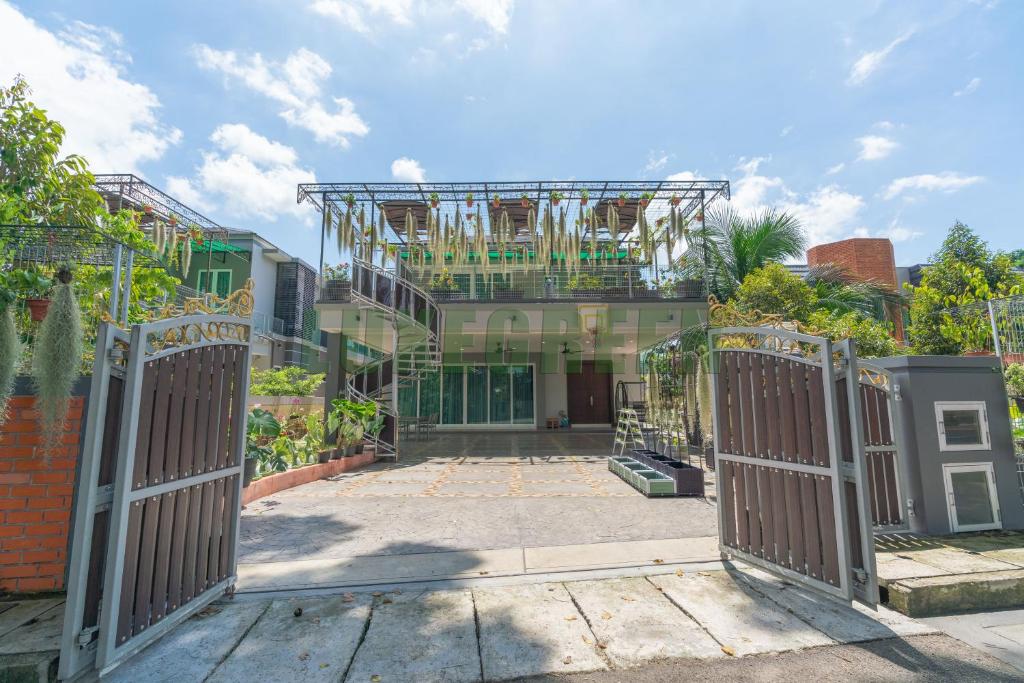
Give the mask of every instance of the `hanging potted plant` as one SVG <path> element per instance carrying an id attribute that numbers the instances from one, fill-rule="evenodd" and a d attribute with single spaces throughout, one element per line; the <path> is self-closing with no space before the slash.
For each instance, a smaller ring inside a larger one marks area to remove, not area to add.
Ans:
<path id="1" fill-rule="evenodd" d="M 52 303 L 36 335 L 32 369 L 36 396 L 36 405 L 43 434 L 42 443 L 43 451 L 48 453 L 59 445 L 62 437 L 72 388 L 80 373 L 83 342 L 81 316 L 77 299 L 71 286 L 72 274 L 70 268 L 64 267 L 57 271 L 58 283 L 54 286 Z"/>
<path id="2" fill-rule="evenodd" d="M 704 220 L 704 215 L 703 211 L 698 211 L 695 215 L 695 220 L 699 222 L 703 222 Z"/>
<path id="3" fill-rule="evenodd" d="M 144 204 L 143 207 L 143 211 L 146 216 L 148 216 L 152 215 L 153 211 L 154 210 L 152 205 L 148 204 Z"/>
<path id="4" fill-rule="evenodd" d="M 647 207 L 651 200 L 654 196 L 653 193 L 648 192 L 644 192 L 640 198 L 640 203 L 641 207 Z"/>
<path id="5" fill-rule="evenodd" d="M 49 296 L 53 284 L 52 280 L 36 269 L 29 269 L 19 269 L 12 272 L 17 282 L 17 286 L 25 300 L 32 321 L 37 322 L 44 321 L 51 302 Z"/>
<path id="6" fill-rule="evenodd" d="M 497 209 L 499 208 L 501 203 L 501 199 L 499 195 L 495 193 L 492 197 L 492 204 L 493 208 Z"/>
<path id="7" fill-rule="evenodd" d="M 628 196 L 624 191 L 618 195 L 617 204 L 620 208 L 625 206 Z"/>
<path id="8" fill-rule="evenodd" d="M 554 206 L 558 206 L 561 200 L 565 196 L 560 192 L 556 191 L 552 191 L 549 195 L 549 199 L 553 207 Z"/>
<path id="9" fill-rule="evenodd" d="M 473 193 L 470 192 L 465 195 L 465 203 L 468 208 L 472 208 L 474 200 Z"/>
<path id="10" fill-rule="evenodd" d="M 583 189 L 580 196 L 580 202 L 581 206 L 587 206 L 589 199 L 589 190 Z"/>
<path id="11" fill-rule="evenodd" d="M 678 206 L 681 202 L 681 198 L 678 194 L 674 193 L 673 193 L 670 199 L 670 203 L 674 206 Z"/>
<path id="12" fill-rule="evenodd" d="M 429 196 L 431 207 L 436 209 L 439 205 L 440 198 L 438 192 L 432 192 Z"/>
<path id="13" fill-rule="evenodd" d="M 521 206 L 524 208 L 528 208 L 530 205 L 530 201 L 529 197 L 527 193 L 521 193 Z"/>
<path id="14" fill-rule="evenodd" d="M 21 349 L 19 336 L 15 326 L 13 312 L 13 304 L 16 300 L 16 292 L 10 274 L 0 272 L 0 426 L 5 422 L 7 405 L 12 393 L 15 373 Z"/>
<path id="15" fill-rule="evenodd" d="M 356 201 L 355 194 L 350 193 L 343 196 L 343 201 L 346 206 L 350 209 L 354 207 Z"/>

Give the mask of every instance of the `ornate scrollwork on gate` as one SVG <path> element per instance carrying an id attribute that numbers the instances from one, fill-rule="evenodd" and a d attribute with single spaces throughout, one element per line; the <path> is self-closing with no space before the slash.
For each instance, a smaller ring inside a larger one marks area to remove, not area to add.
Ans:
<path id="1" fill-rule="evenodd" d="M 859 381 L 863 384 L 869 384 L 884 390 L 888 391 L 890 387 L 890 377 L 888 373 L 873 367 L 862 365 L 858 365 Z"/>
<path id="2" fill-rule="evenodd" d="M 242 323 L 232 320 L 205 319 L 197 321 L 191 321 L 170 327 L 160 331 L 151 332 L 146 335 L 146 355 L 152 355 L 173 348 L 189 347 L 207 342 L 237 343 L 244 344 L 248 343 L 252 327 L 247 323 Z"/>

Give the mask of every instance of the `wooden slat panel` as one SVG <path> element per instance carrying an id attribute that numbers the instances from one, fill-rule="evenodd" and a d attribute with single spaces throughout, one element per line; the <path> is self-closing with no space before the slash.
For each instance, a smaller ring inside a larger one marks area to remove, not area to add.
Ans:
<path id="1" fill-rule="evenodd" d="M 98 486 L 106 486 L 113 483 L 116 469 L 117 452 L 119 445 L 124 383 L 121 378 L 110 376 L 108 384 L 108 397 L 103 429 L 103 436 L 101 445 Z"/>
<path id="2" fill-rule="evenodd" d="M 828 583 L 835 586 L 839 586 L 839 571 L 838 546 L 834 504 L 830 477 L 818 476 L 813 478 L 817 496 L 818 521 L 821 539 L 822 561 L 822 577 Z"/>
<path id="3" fill-rule="evenodd" d="M 175 515 L 175 504 L 176 492 L 172 491 L 161 496 L 159 527 L 156 548 L 156 558 L 151 603 L 153 607 L 151 623 L 155 623 L 161 620 L 166 613 L 168 602 L 168 578 L 171 560 L 171 548 Z"/>
<path id="4" fill-rule="evenodd" d="M 758 488 L 757 467 L 750 465 L 743 465 L 749 525 L 749 533 L 750 553 L 759 557 L 763 554 L 760 511 L 759 504 L 759 492 Z"/>
<path id="5" fill-rule="evenodd" d="M 196 577 L 200 520 L 204 488 L 202 484 L 191 487 L 189 504 L 187 529 L 184 544 L 183 578 L 181 604 L 187 604 L 197 593 Z"/>
<path id="6" fill-rule="evenodd" d="M 776 557 L 775 542 L 775 531 L 773 521 L 773 498 L 768 467 L 757 467 L 758 508 L 761 522 L 761 545 L 764 559 L 774 562 Z"/>
<path id="7" fill-rule="evenodd" d="M 798 461 L 805 464 L 813 462 L 813 448 L 811 440 L 811 426 L 808 400 L 806 364 L 791 361 L 791 372 L 793 379 L 794 411 L 794 421 L 797 445 Z"/>
<path id="8" fill-rule="evenodd" d="M 214 482 L 208 482 L 203 485 L 202 508 L 201 506 L 199 532 L 196 543 L 197 549 L 197 558 L 195 574 L 196 587 L 195 594 L 199 596 L 207 587 L 207 577 L 210 555 L 210 541 L 213 523 L 213 512 L 215 497 Z"/>
<path id="9" fill-rule="evenodd" d="M 197 408 L 200 380 L 200 370 L 202 355 L 201 349 L 194 349 L 188 352 L 188 361 L 183 398 L 182 432 L 181 437 L 181 451 L 179 459 L 179 469 L 183 478 L 193 475 L 194 466 L 196 435 L 196 430 L 198 419 Z"/>
<path id="10" fill-rule="evenodd" d="M 881 511 L 882 507 L 879 500 L 879 494 L 881 490 L 878 482 L 883 475 L 879 471 L 877 454 L 873 453 L 867 453 L 865 459 L 868 480 L 867 484 L 869 492 L 870 505 L 873 524 L 877 525 L 883 523 L 883 519 L 884 515 Z"/>
<path id="11" fill-rule="evenodd" d="M 778 358 L 773 356 L 765 356 L 762 363 L 765 376 L 765 416 L 767 428 L 769 454 L 772 459 L 778 460 L 782 458 L 782 432 L 779 415 L 778 378 Z"/>
<path id="12" fill-rule="evenodd" d="M 211 526 L 209 559 L 207 570 L 207 586 L 214 586 L 218 581 L 220 561 L 221 535 L 223 531 L 223 521 L 225 498 L 225 481 L 222 477 L 214 482 L 214 496 L 211 517 Z"/>
<path id="13" fill-rule="evenodd" d="M 207 439 L 206 448 L 206 470 L 211 471 L 217 469 L 219 456 L 218 451 L 218 443 L 223 429 L 221 409 L 224 405 L 223 396 L 225 377 L 225 348 L 222 344 L 214 347 L 212 366 L 208 369 L 212 375 L 211 383 L 210 412 L 210 425 L 206 435 Z"/>
<path id="14" fill-rule="evenodd" d="M 847 521 L 851 555 L 850 564 L 853 568 L 863 568 L 863 552 L 860 532 L 859 515 L 857 509 L 857 491 L 854 483 L 847 481 L 843 489 L 845 499 L 844 503 L 847 507 Z"/>
<path id="15" fill-rule="evenodd" d="M 878 409 L 880 429 L 879 443 L 885 445 L 891 445 L 894 443 L 893 438 L 889 410 L 889 397 L 888 393 L 881 389 L 877 388 L 875 390 L 878 403 Z"/>
<path id="16" fill-rule="evenodd" d="M 90 551 L 82 627 L 89 628 L 98 625 L 99 608 L 103 590 L 103 586 L 105 566 L 105 557 L 110 521 L 110 509 L 95 513 L 92 538 L 90 540 Z"/>
<path id="17" fill-rule="evenodd" d="M 177 492 L 175 499 L 174 519 L 169 564 L 167 609 L 165 613 L 169 614 L 176 610 L 182 603 L 183 573 L 185 554 L 185 546 L 191 493 L 194 487 L 186 487 Z"/>
<path id="18" fill-rule="evenodd" d="M 899 524 L 902 520 L 902 513 L 898 489 L 898 485 L 895 459 L 897 455 L 893 452 L 877 453 L 882 461 L 885 478 L 886 492 L 886 514 L 889 524 Z"/>
<path id="19" fill-rule="evenodd" d="M 154 396 L 153 417 L 148 440 L 150 445 L 149 452 L 147 482 L 150 486 L 161 483 L 164 479 L 164 463 L 167 441 L 167 428 L 173 378 L 174 356 L 166 356 L 158 360 L 157 385 Z M 144 432 L 139 431 L 139 438 L 143 438 Z"/>
<path id="20" fill-rule="evenodd" d="M 171 392 L 168 397 L 169 405 L 167 424 L 167 442 L 165 458 L 165 478 L 169 481 L 175 481 L 182 477 L 180 465 L 181 455 L 181 442 L 183 426 L 182 421 L 186 399 L 186 383 L 188 371 L 189 352 L 185 351 L 173 355 L 173 380 Z"/>
<path id="21" fill-rule="evenodd" d="M 148 473 L 150 438 L 159 363 L 155 361 L 151 361 L 144 364 L 140 395 L 137 437 L 134 457 L 133 480 L 133 489 L 140 489 L 146 485 Z"/>
<path id="22" fill-rule="evenodd" d="M 738 356 L 740 361 L 739 366 L 739 379 L 737 396 L 740 402 L 742 426 L 742 454 L 749 456 L 755 456 L 755 427 L 753 418 L 752 399 L 752 386 L 753 374 L 751 366 L 751 354 L 741 352 Z"/>
<path id="23" fill-rule="evenodd" d="M 754 353 L 751 357 L 751 398 L 755 436 L 754 442 L 755 446 L 754 454 L 761 458 L 769 458 L 770 440 L 766 418 L 766 411 L 765 382 L 762 356 Z"/>
<path id="24" fill-rule="evenodd" d="M 235 351 L 233 346 L 221 346 L 224 356 L 223 376 L 219 412 L 219 420 L 217 432 L 217 443 L 216 448 L 217 454 L 216 469 L 223 469 L 227 464 L 227 452 L 228 434 L 230 430 L 230 411 L 236 379 L 235 370 L 236 366 L 235 359 Z"/>
<path id="25" fill-rule="evenodd" d="M 781 436 L 782 453 L 784 461 L 797 462 L 797 456 L 796 423 L 795 419 L 794 398 L 792 386 L 792 362 L 786 359 L 777 359 L 777 383 L 779 394 L 779 428 Z"/>
<path id="26" fill-rule="evenodd" d="M 861 385 L 861 398 L 864 405 L 866 430 L 866 445 L 880 445 L 880 429 L 877 400 L 877 390 L 869 386 Z"/>
<path id="27" fill-rule="evenodd" d="M 227 466 L 234 466 L 238 464 L 235 460 L 239 451 L 239 439 L 244 437 L 246 414 L 246 397 L 244 389 L 245 371 L 247 351 L 246 347 L 239 345 L 235 347 L 235 360 L 233 376 L 234 380 L 232 391 L 232 400 L 229 418 L 227 425 L 229 433 L 227 461 Z"/>
<path id="28" fill-rule="evenodd" d="M 726 362 L 726 368 L 729 374 L 728 380 L 729 390 L 729 410 L 731 429 L 732 453 L 738 454 L 742 453 L 743 433 L 743 426 L 741 418 L 740 397 L 739 365 L 736 352 L 722 352 Z"/>
<path id="29" fill-rule="evenodd" d="M 233 561 L 236 533 L 236 516 L 238 481 L 238 475 L 234 475 L 225 479 L 225 499 L 222 526 L 219 569 L 218 580 L 225 580 L 234 569 Z"/>
<path id="30" fill-rule="evenodd" d="M 729 373 L 725 365 L 725 360 L 721 353 L 717 355 L 717 371 L 714 376 L 717 384 L 717 433 L 715 436 L 718 440 L 718 448 L 720 452 L 733 453 L 732 440 L 732 432 L 729 407 L 729 386 L 728 381 Z"/>
<path id="31" fill-rule="evenodd" d="M 194 445 L 193 474 L 199 474 L 207 471 L 207 442 L 211 427 L 216 429 L 216 422 L 211 419 L 211 388 L 215 375 L 213 368 L 214 347 L 207 346 L 202 349 L 199 367 L 196 409 L 196 423 Z"/>
<path id="32" fill-rule="evenodd" d="M 792 471 L 785 471 L 784 476 L 784 482 L 786 506 L 786 526 L 793 570 L 806 574 L 806 552 L 803 537 L 803 522 L 802 501 L 800 493 L 800 475 Z"/>
<path id="33" fill-rule="evenodd" d="M 750 528 L 751 524 L 748 513 L 747 497 L 748 493 L 744 465 L 736 463 L 733 468 L 737 501 L 736 507 L 737 529 L 737 548 L 749 552 L 750 538 Z"/>
<path id="34" fill-rule="evenodd" d="M 836 381 L 837 419 L 839 426 L 839 450 L 842 460 L 848 463 L 853 462 L 853 445 L 849 415 L 849 399 L 847 391 L 847 381 L 845 377 L 841 377 Z"/>
<path id="35" fill-rule="evenodd" d="M 118 645 L 124 643 L 132 635 L 133 627 L 133 613 L 135 604 L 134 600 L 137 582 L 139 551 L 145 507 L 142 502 L 136 501 L 130 506 L 129 511 L 127 529 L 124 539 L 124 546 L 125 550 L 120 599 L 116 630 L 117 634 L 116 641 Z"/>
<path id="36" fill-rule="evenodd" d="M 724 537 L 726 545 L 737 548 L 736 514 L 736 504 L 735 483 L 733 473 L 733 463 L 729 461 L 721 461 L 718 465 L 718 475 L 722 477 L 724 525 Z"/>
<path id="37" fill-rule="evenodd" d="M 785 474 L 781 469 L 771 468 L 769 472 L 770 487 L 772 498 L 773 536 L 776 547 L 776 562 L 783 566 L 788 567 L 792 566 L 789 553 L 789 532 L 786 527 L 789 516 L 787 510 L 787 499 L 785 491 Z"/>
<path id="38" fill-rule="evenodd" d="M 817 507 L 815 484 L 812 476 L 800 473 L 799 477 L 805 551 L 808 570 L 808 575 L 820 579 L 822 575 L 821 554 L 821 540 L 819 526 L 819 514 Z"/>
<path id="39" fill-rule="evenodd" d="M 151 622 L 151 602 L 156 555 L 156 547 L 159 527 L 161 504 L 161 498 L 152 496 L 145 499 L 142 532 L 139 544 L 139 566 L 134 597 L 135 603 L 132 635 L 143 632 Z"/>
<path id="40" fill-rule="evenodd" d="M 823 373 L 821 367 L 807 367 L 809 411 L 813 460 L 819 466 L 828 467 L 830 463 L 828 436 L 829 426 L 826 419 L 826 401 L 823 382 Z"/>

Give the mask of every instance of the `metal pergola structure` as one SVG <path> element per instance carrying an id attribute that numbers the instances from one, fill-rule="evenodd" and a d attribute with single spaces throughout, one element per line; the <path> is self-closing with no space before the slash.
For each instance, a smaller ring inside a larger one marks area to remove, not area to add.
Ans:
<path id="1" fill-rule="evenodd" d="M 202 229 L 204 233 L 213 236 L 219 233 L 225 236 L 230 231 L 142 179 L 132 174 L 99 174 L 94 176 L 96 190 L 106 199 L 111 209 L 130 208 L 141 211 L 144 206 L 152 206 L 154 214 L 168 221 L 173 215 L 185 226 L 196 226 Z"/>
<path id="2" fill-rule="evenodd" d="M 423 210 L 431 206 L 431 196 L 436 193 L 439 204 L 434 208 L 441 222 L 454 219 L 457 211 L 464 218 L 477 214 L 479 228 L 489 232 L 498 210 L 493 208 L 494 197 L 511 209 L 519 208 L 525 199 L 534 210 L 539 224 L 541 212 L 549 207 L 559 213 L 564 212 L 566 222 L 570 227 L 578 226 L 581 235 L 588 235 L 589 229 L 583 217 L 585 208 L 594 208 L 601 220 L 606 207 L 624 197 L 633 220 L 616 235 L 605 233 L 601 240 L 624 242 L 632 230 L 637 211 L 644 210 L 648 222 L 653 225 L 669 214 L 674 197 L 678 214 L 687 219 L 701 214 L 715 201 L 730 198 L 730 183 L 725 180 L 691 180 L 609 181 L 530 181 L 508 182 L 406 183 L 384 182 L 299 184 L 297 192 L 297 203 L 309 202 L 323 214 L 321 242 L 322 254 L 328 215 L 341 216 L 351 207 L 356 211 L 363 210 L 371 221 L 376 221 L 380 210 L 389 218 L 388 205 L 418 207 Z M 393 225 L 390 220 L 386 223 L 391 235 L 382 235 L 392 244 L 407 244 L 404 225 Z M 519 234 L 515 242 L 522 244 L 532 243 L 537 235 Z M 562 194 L 557 208 L 551 206 L 550 195 L 555 192 Z M 652 197 L 646 207 L 640 207 L 640 197 L 646 193 Z M 474 206 L 467 206 L 467 197 L 472 193 Z M 589 195 L 586 207 L 582 202 L 584 191 Z"/>

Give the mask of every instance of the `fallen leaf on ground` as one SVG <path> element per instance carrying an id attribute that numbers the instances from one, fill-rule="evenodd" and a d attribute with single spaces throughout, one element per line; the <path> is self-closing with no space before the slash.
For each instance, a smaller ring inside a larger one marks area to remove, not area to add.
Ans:
<path id="1" fill-rule="evenodd" d="M 371 683 L 378 683 L 382 680 L 380 675 L 375 674 L 370 677 L 370 679 Z"/>
<path id="2" fill-rule="evenodd" d="M 297 658 L 301 661 L 306 661 L 310 659 L 310 655 L 308 651 L 303 651 Z"/>
<path id="3" fill-rule="evenodd" d="M 681 569 L 677 569 L 675 573 L 677 576 L 681 577 L 685 576 L 685 572 Z"/>
<path id="4" fill-rule="evenodd" d="M 355 600 L 355 598 L 354 594 L 350 593 L 345 593 L 344 595 L 343 593 L 342 601 L 348 603 L 346 602 L 351 602 Z"/>
<path id="5" fill-rule="evenodd" d="M 480 571 L 479 574 L 482 575 L 488 575 L 489 573 L 489 571 Z"/>
<path id="6" fill-rule="evenodd" d="M 393 602 L 391 598 L 385 597 L 382 600 L 382 604 L 392 604 Z"/>
<path id="7" fill-rule="evenodd" d="M 652 561 L 656 564 L 660 564 L 664 563 L 664 560 L 660 559 L 655 559 Z"/>
<path id="8" fill-rule="evenodd" d="M 603 642 L 598 642 L 597 645 L 598 648 L 603 649 L 601 650 L 607 649 L 607 644 Z"/>
<path id="9" fill-rule="evenodd" d="M 591 639 L 587 636 L 585 635 L 581 635 L 581 639 L 582 639 L 584 643 L 588 644 L 592 644 L 592 643 Z"/>
<path id="10" fill-rule="evenodd" d="M 601 618 L 605 620 L 609 620 L 613 617 L 611 613 L 607 611 L 603 611 L 601 615 Z"/>
<path id="11" fill-rule="evenodd" d="M 697 573 L 699 574 L 697 575 L 707 577 L 712 575 L 708 572 L 706 571 L 701 571 Z"/>
<path id="12" fill-rule="evenodd" d="M 325 669 L 329 667 L 330 666 L 329 663 L 321 663 L 319 666 L 320 669 Z"/>
<path id="13" fill-rule="evenodd" d="M 634 598 L 627 596 L 620 596 L 623 601 L 630 602 L 634 602 L 635 600 Z"/>
<path id="14" fill-rule="evenodd" d="M 732 647 L 724 644 L 721 648 L 722 652 L 729 656 L 734 656 L 736 655 L 735 651 Z"/>
<path id="15" fill-rule="evenodd" d="M 372 593 L 373 598 L 374 597 L 380 597 L 384 594 L 383 593 L 379 591 L 376 591 Z"/>
<path id="16" fill-rule="evenodd" d="M 577 619 L 578 618 L 574 615 L 569 615 L 563 618 L 567 621 L 573 621 Z"/>
<path id="17" fill-rule="evenodd" d="M 562 663 L 567 665 L 572 663 L 572 657 L 570 656 L 566 656 L 562 661 L 564 662 Z"/>

